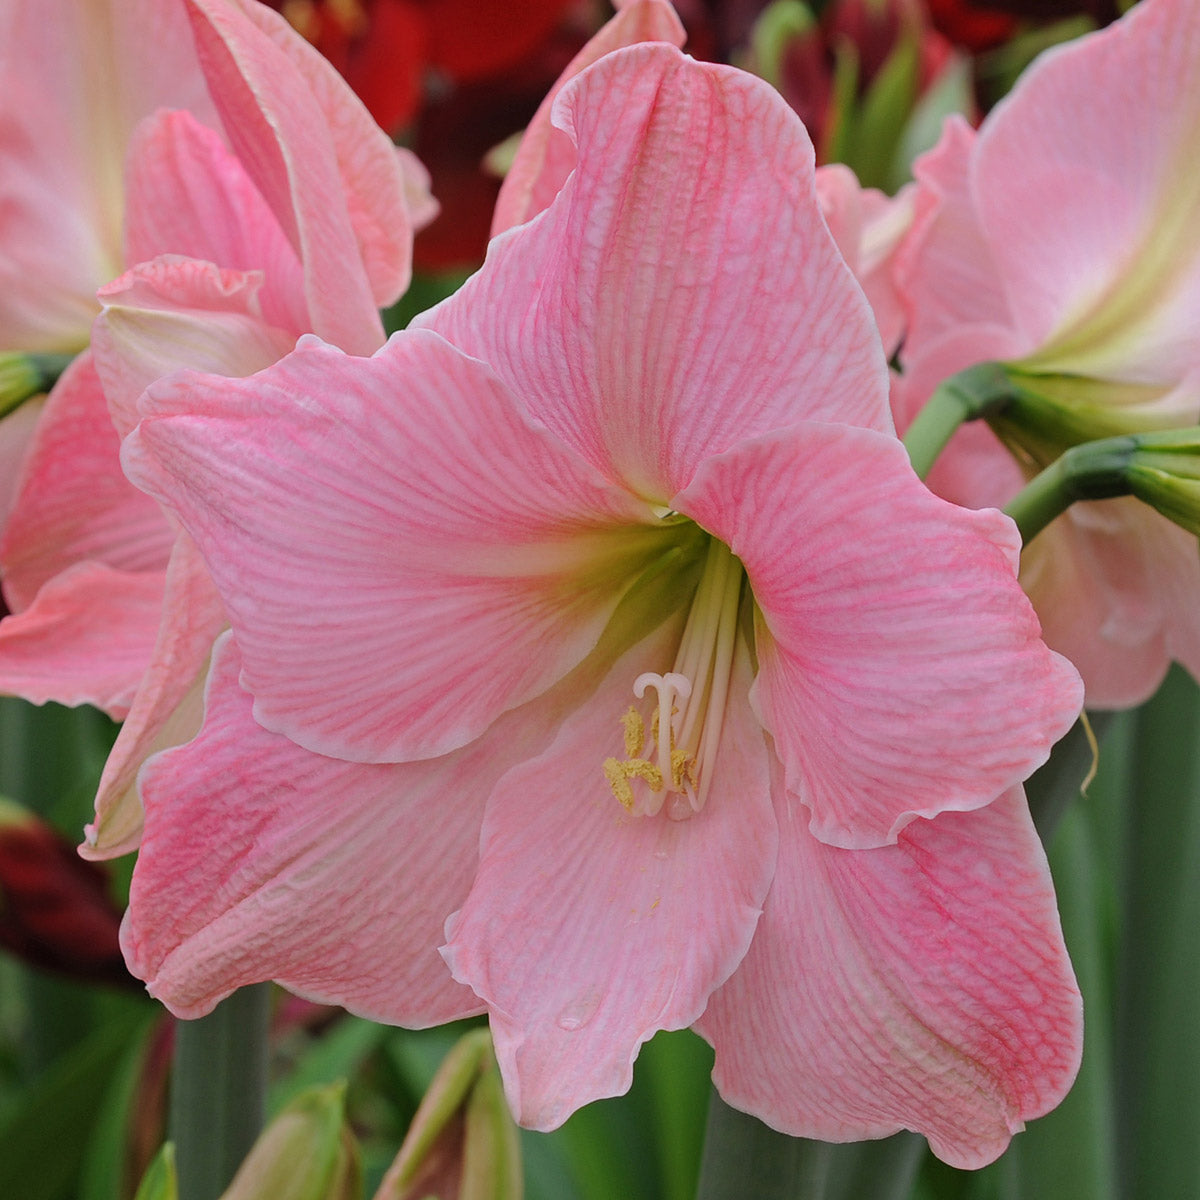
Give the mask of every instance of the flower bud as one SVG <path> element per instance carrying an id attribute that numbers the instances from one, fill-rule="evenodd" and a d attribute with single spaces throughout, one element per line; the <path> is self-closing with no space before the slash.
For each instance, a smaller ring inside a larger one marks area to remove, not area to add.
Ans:
<path id="1" fill-rule="evenodd" d="M 519 1136 L 504 1096 L 488 1029 L 479 1029 L 465 1035 L 448 1054 L 421 1103 L 399 1153 L 382 1182 L 374 1200 L 419 1200 L 432 1195 L 441 1200 L 518 1200 L 524 1194 Z"/>
<path id="2" fill-rule="evenodd" d="M 1200 427 L 1138 436 L 1137 449 L 1132 456 L 1127 472 L 1129 491 L 1179 526 L 1200 537 Z"/>
<path id="3" fill-rule="evenodd" d="M 13 352 L 0 352 L 0 418 L 12 411 L 27 399 L 49 390 L 70 361 L 70 355 L 32 355 Z"/>
<path id="4" fill-rule="evenodd" d="M 345 1083 L 328 1086 L 307 1089 L 281 1111 L 260 1136 L 220 1200 L 359 1200 L 363 1184 L 357 1143 L 345 1120 Z"/>

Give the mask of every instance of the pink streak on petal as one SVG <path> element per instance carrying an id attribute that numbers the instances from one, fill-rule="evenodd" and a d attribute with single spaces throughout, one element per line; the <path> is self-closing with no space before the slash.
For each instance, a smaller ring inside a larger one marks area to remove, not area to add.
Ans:
<path id="1" fill-rule="evenodd" d="M 236 647 L 228 638 L 218 645 L 208 689 L 204 727 L 195 741 L 155 757 L 142 771 L 146 823 L 121 941 L 129 966 L 177 1016 L 198 1017 L 239 986 L 271 978 L 310 998 L 341 1004 L 372 1018 L 413 1025 L 435 1024 L 480 1011 L 480 1002 L 454 982 L 437 953 L 445 918 L 465 895 L 474 871 L 483 801 L 492 772 L 502 769 L 507 755 L 497 745 L 416 768 L 360 765 L 312 755 L 253 722 L 249 696 L 239 688 Z"/>
<path id="2" fill-rule="evenodd" d="M 153 387 L 147 395 L 148 417 L 124 444 L 129 476 L 173 508 L 201 547 L 229 612 L 245 660 L 244 683 L 256 696 L 256 719 L 311 749 L 365 761 L 397 761 L 441 755 L 476 738 L 497 716 L 545 690 L 592 650 L 625 589 L 646 563 L 664 549 L 649 507 L 605 481 L 529 417 L 490 371 L 427 331 L 398 335 L 371 360 L 353 359 L 313 340 L 251 381 L 186 376 Z"/>
<path id="3" fill-rule="evenodd" d="M 812 810 L 812 834 L 831 845 L 862 848 L 890 843 L 913 817 L 979 807 L 1035 770 L 1079 713 L 1083 691 L 1075 670 L 1042 643 L 1036 618 L 1015 577 L 1019 539 L 1010 521 L 995 510 L 967 511 L 937 498 L 918 481 L 898 440 L 871 431 L 816 424 L 766 437 L 708 461 L 672 505 L 724 541 L 744 563 L 761 619 L 756 622 L 757 703 L 786 771 L 788 787 Z"/>
<path id="4" fill-rule="evenodd" d="M 1081 1048 L 1081 1003 L 1062 939 L 1048 868 L 1020 790 L 1014 789 L 982 810 L 911 823 L 894 846 L 851 852 L 823 845 L 808 834 L 800 805 L 780 805 L 780 864 L 755 940 L 740 970 L 713 998 L 697 1029 L 716 1047 L 715 1084 L 728 1102 L 791 1134 L 835 1142 L 878 1137 L 909 1127 L 927 1136 L 936 1155 L 956 1167 L 977 1168 L 998 1157 L 1025 1120 L 1044 1114 L 1061 1100 L 1076 1074 Z"/>
<path id="5" fill-rule="evenodd" d="M 147 386 L 181 369 L 189 368 L 227 376 L 247 376 L 270 365 L 293 348 L 296 334 L 266 322 L 260 303 L 264 283 L 262 272 L 226 270 L 207 262 L 167 255 L 138 265 L 97 293 L 104 307 L 93 329 L 93 352 L 112 419 L 120 436 L 127 435 L 141 417 L 136 403 Z"/>
<path id="6" fill-rule="evenodd" d="M 95 821 L 86 827 L 81 856 L 94 859 L 115 857 L 137 848 L 144 819 L 135 781 L 140 767 L 154 752 L 186 742 L 199 731 L 202 712 L 202 687 L 214 641 L 227 622 L 215 588 L 191 539 L 181 532 L 176 542 L 166 574 L 166 589 L 161 605 L 161 618 L 153 650 L 115 744 L 105 764 L 95 802 Z"/>
<path id="7" fill-rule="evenodd" d="M 563 723 L 561 732 L 544 754 L 510 771 L 492 793 L 484 825 L 479 872 L 467 902 L 449 924 L 445 956 L 456 976 L 486 1000 L 509 1103 L 520 1124 L 539 1129 L 555 1128 L 585 1102 L 627 1091 L 639 1046 L 658 1030 L 687 1027 L 701 1014 L 712 990 L 727 978 L 747 951 L 775 865 L 775 831 L 768 790 L 767 748 L 745 698 L 752 674 L 744 646 L 738 655 L 717 765 L 705 810 L 687 821 L 629 816 L 614 798 L 600 770 L 605 756 L 624 756 L 619 717 L 629 708 L 631 682 L 645 667 L 668 662 L 680 629 L 674 621 L 619 659 L 596 695 Z"/>
<path id="8" fill-rule="evenodd" d="M 160 112 L 140 125 L 131 145 L 127 170 L 126 263 L 137 264 L 168 254 L 197 259 L 240 272 L 261 271 L 265 282 L 260 296 L 266 322 L 299 333 L 309 330 L 303 295 L 304 282 L 301 265 L 278 222 L 247 174 L 244 166 L 225 146 L 220 136 L 186 112 Z"/>
<path id="9" fill-rule="evenodd" d="M 658 40 L 682 47 L 687 34 L 668 0 L 636 0 L 623 6 L 578 52 L 545 97 L 523 135 L 518 152 L 499 193 L 491 227 L 491 237 L 532 218 L 548 206 L 574 168 L 576 159 L 575 144 L 565 131 L 555 127 L 550 116 L 558 94 L 570 80 L 606 54 L 621 47 Z"/>
<path id="10" fill-rule="evenodd" d="M 200 61 L 230 142 L 283 229 L 305 269 L 305 296 L 312 330 L 352 353 L 369 354 L 382 342 L 382 332 L 369 279 L 368 268 L 390 294 L 407 284 L 411 230 L 404 201 L 404 177 L 390 144 L 333 71 L 275 14 L 258 4 L 224 3 L 219 0 L 187 0 Z M 379 189 L 370 200 L 354 189 Z M 396 231 L 395 244 L 384 236 L 383 229 Z M 339 148 L 333 129 L 347 142 Z M 382 225 L 384 215 L 395 223 Z"/>
<path id="11" fill-rule="evenodd" d="M 769 85 L 729 68 L 695 63 L 660 42 L 615 51 L 568 83 L 555 103 L 552 120 L 579 145 L 577 168 L 544 214 L 494 240 L 485 267 L 448 301 L 417 319 L 495 369 L 537 416 L 599 469 L 662 503 L 687 483 L 701 460 L 749 436 L 805 419 L 831 419 L 887 430 L 886 368 L 869 308 L 820 217 L 813 179 L 813 149 L 797 118 Z"/>
<path id="12" fill-rule="evenodd" d="M 83 354 L 67 369 L 45 404 L 33 441 L 27 452 L 22 483 L 0 545 L 6 599 L 15 612 L 31 605 L 39 589 L 58 573 L 88 559 L 121 571 L 138 572 L 164 568 L 173 536 L 158 505 L 134 488 L 119 470 L 117 435 L 111 423 L 90 353 Z"/>
<path id="13" fill-rule="evenodd" d="M 16 694 L 38 705 L 52 700 L 67 705 L 91 704 L 118 720 L 125 717 L 153 645 L 162 603 L 163 581 L 160 571 L 129 573 L 95 562 L 82 562 L 47 581 L 29 607 L 0 621 L 0 693 Z"/>

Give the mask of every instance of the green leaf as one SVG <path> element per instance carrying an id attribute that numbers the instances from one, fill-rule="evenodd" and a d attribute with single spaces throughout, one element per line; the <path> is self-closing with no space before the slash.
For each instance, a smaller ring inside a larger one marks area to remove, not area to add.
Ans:
<path id="1" fill-rule="evenodd" d="M 174 1146 L 169 1142 L 164 1144 L 148 1168 L 133 1200 L 178 1200 L 178 1193 L 174 1160 Z"/>
<path id="2" fill-rule="evenodd" d="M 365 1061 L 381 1047 L 396 1031 L 392 1028 L 346 1014 L 323 1031 L 301 1055 L 290 1070 L 269 1089 L 267 1104 L 268 1117 L 273 1117 L 302 1092 L 311 1087 L 356 1077 Z"/>
<path id="3" fill-rule="evenodd" d="M 1200 958 L 1196 935 L 1200 920 L 1200 690 L 1180 669 L 1173 668 L 1161 690 L 1137 715 L 1134 774 L 1123 839 L 1128 863 L 1123 915 L 1123 951 L 1118 983 L 1117 1067 L 1118 1129 L 1124 1192 L 1131 1200 L 1200 1195 L 1200 1158 L 1196 1144 L 1200 1126 L 1200 1004 Z"/>
<path id="4" fill-rule="evenodd" d="M 146 1052 L 154 1024 L 152 1020 L 147 1022 L 140 1035 L 132 1039 L 120 1061 L 115 1066 L 87 1144 L 82 1167 L 78 1200 L 123 1200 L 126 1195 L 126 1173 L 128 1161 L 130 1118 L 146 1058 Z"/>
<path id="5" fill-rule="evenodd" d="M 56 1200 L 77 1194 L 76 1184 L 85 1155 L 88 1135 L 95 1124 L 113 1075 L 133 1043 L 144 1034 L 147 1019 L 144 1011 L 105 1024 L 63 1056 L 27 1091 L 23 1102 L 0 1128 L 0 1196 L 23 1200 Z"/>

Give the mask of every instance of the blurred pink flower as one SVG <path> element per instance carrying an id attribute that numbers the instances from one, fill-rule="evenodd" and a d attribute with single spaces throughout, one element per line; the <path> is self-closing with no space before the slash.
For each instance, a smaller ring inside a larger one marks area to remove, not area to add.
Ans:
<path id="1" fill-rule="evenodd" d="M 13 509 L 0 541 L 0 564 L 10 615 L 0 623 L 0 688 L 38 702 L 93 703 L 126 722 L 102 780 L 86 852 L 107 856 L 136 846 L 141 820 L 133 778 L 150 751 L 187 738 L 199 725 L 201 676 L 225 615 L 200 560 L 155 503 L 127 483 L 119 468 L 119 440 L 135 421 L 134 402 L 145 384 L 184 365 L 230 374 L 251 373 L 287 352 L 302 332 L 315 331 L 353 353 L 370 353 L 384 341 L 378 311 L 408 285 L 413 209 L 422 210 L 420 170 L 396 151 L 325 61 L 272 13 L 246 0 L 162 0 L 142 8 L 114 5 L 114 41 L 101 56 L 87 38 L 97 5 L 76 5 L 74 20 L 22 22 L 13 63 L 35 57 L 34 33 L 53 44 L 19 94 L 22 109 L 40 110 L 42 94 L 51 95 L 55 121 L 29 133 L 31 150 L 19 158 L 27 197 L 1 232 L 16 243 L 40 233 L 35 214 L 42 205 L 113 252 L 78 288 L 100 291 L 105 307 L 91 347 L 72 364 L 48 400 L 23 456 Z M 74 157 L 72 116 L 127 97 L 121 63 L 144 60 L 147 32 L 161 27 L 172 48 L 172 78 L 188 79 L 200 96 L 194 111 L 158 108 L 157 101 L 122 107 L 121 139 L 89 147 L 117 199 L 93 222 L 96 180 L 89 175 L 63 191 Z M 30 301 L 15 336 L 34 338 L 40 318 Z M 48 233 L 25 253 L 49 256 Z M 86 318 L 74 334 L 81 345 L 89 336 Z M 111 284 L 122 263 L 138 264 Z"/>
<path id="2" fill-rule="evenodd" d="M 616 51 L 564 86 L 551 119 L 573 144 L 574 168 L 543 211 L 495 238 L 482 272 L 368 360 L 311 340 L 251 380 L 186 375 L 150 387 L 123 456 L 130 475 L 173 509 L 203 550 L 233 627 L 218 645 L 200 737 L 151 761 L 142 776 L 148 818 L 122 941 L 132 967 L 175 1012 L 195 1017 L 238 986 L 265 977 L 382 1020 L 419 1026 L 488 1010 L 509 1100 L 524 1125 L 551 1129 L 586 1101 L 625 1090 L 639 1046 L 657 1030 L 694 1025 L 716 1045 L 716 1082 L 732 1101 L 790 1132 L 842 1139 L 919 1128 L 947 1161 L 974 1166 L 996 1157 L 1020 1123 L 1061 1099 L 1079 1060 L 1079 999 L 1061 940 L 1048 872 L 1018 786 L 1079 711 L 1078 677 L 1045 647 L 1015 578 L 1017 535 L 1005 517 L 949 506 L 919 484 L 890 428 L 885 363 L 869 310 L 819 215 L 811 142 L 772 88 L 731 68 L 701 66 L 661 43 Z"/>
<path id="3" fill-rule="evenodd" d="M 1192 425 L 1200 418 L 1200 247 L 1200 175 L 1193 150 L 1200 128 L 1200 8 L 1186 0 L 1144 0 L 1122 22 L 1044 55 L 976 134 L 960 121 L 950 121 L 937 148 L 917 163 L 917 214 L 909 241 L 899 252 L 898 269 L 909 320 L 896 399 L 898 424 L 906 425 L 941 380 L 978 361 L 1010 361 L 1035 387 L 1076 389 L 1066 403 L 1090 405 L 1108 422 Z M 1023 557 L 1022 578 L 1040 616 L 1047 641 L 1079 666 L 1092 707 L 1111 708 L 1137 704 L 1155 690 L 1172 658 L 1200 675 L 1200 563 L 1194 538 L 1130 498 L 1076 506 L 1033 541 Z M 959 433 L 929 476 L 935 491 L 973 507 L 1004 504 L 1016 493 L 1035 464 L 1020 464 L 981 423 Z"/>

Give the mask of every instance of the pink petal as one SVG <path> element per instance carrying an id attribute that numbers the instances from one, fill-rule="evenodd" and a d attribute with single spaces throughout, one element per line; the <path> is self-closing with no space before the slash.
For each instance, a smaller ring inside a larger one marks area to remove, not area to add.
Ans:
<path id="1" fill-rule="evenodd" d="M 391 144 L 336 72 L 277 15 L 257 3 L 187 0 L 200 61 L 230 142 L 282 227 L 304 267 L 311 329 L 351 353 L 370 354 L 383 338 L 376 307 L 394 300 L 406 286 L 410 275 L 412 227 L 405 198 L 405 175 Z"/>
<path id="2" fill-rule="evenodd" d="M 6 525 L 22 481 L 22 471 L 44 404 L 44 398 L 38 397 L 25 402 L 14 411 L 0 420 L 0 536 Z"/>
<path id="3" fill-rule="evenodd" d="M 226 624 L 225 613 L 202 561 L 189 537 L 181 532 L 173 550 L 166 575 L 166 589 L 161 604 L 161 621 L 150 659 L 140 679 L 130 708 L 102 773 L 95 802 L 96 820 L 85 828 L 86 843 L 79 849 L 84 858 L 112 858 L 137 848 L 144 820 L 136 783 L 139 767 L 155 752 L 187 741 L 199 731 L 202 713 L 202 689 L 214 640 Z"/>
<path id="4" fill-rule="evenodd" d="M 606 54 L 621 47 L 660 40 L 681 48 L 687 35 L 669 0 L 637 0 L 623 6 L 578 52 L 545 97 L 523 135 L 520 146 L 497 199 L 490 235 L 494 236 L 533 217 L 547 207 L 575 167 L 575 144 L 565 131 L 555 127 L 550 116 L 556 97 L 566 83 Z"/>
<path id="5" fill-rule="evenodd" d="M 715 995 L 696 1028 L 716 1047 L 715 1082 L 725 1100 L 787 1133 L 831 1142 L 883 1136 L 905 1127 L 925 1134 L 937 1156 L 956 1167 L 977 1168 L 996 1158 L 1027 1119 L 1042 1115 L 1060 1101 L 1076 1075 L 1081 1048 L 1081 1003 L 1062 940 L 1048 868 L 1019 788 L 983 809 L 909 824 L 895 846 L 852 852 L 827 846 L 808 835 L 800 806 L 782 806 L 779 868 L 748 956 L 730 982 Z"/>
<path id="6" fill-rule="evenodd" d="M 899 441 L 871 431 L 815 424 L 745 444 L 702 465 L 692 485 L 671 504 L 725 542 L 745 566 L 756 604 L 757 704 L 785 768 L 788 788 L 812 811 L 812 833 L 832 846 L 869 847 L 892 842 L 913 817 L 979 807 L 1032 772 L 1078 716 L 1083 692 L 1075 670 L 1041 642 L 1036 618 L 1015 577 L 1019 539 L 1010 521 L 994 510 L 971 512 L 938 499 L 916 480 Z"/>
<path id="7" fill-rule="evenodd" d="M 435 1024 L 480 1011 L 480 1001 L 453 981 L 437 951 L 446 917 L 467 893 L 475 866 L 479 825 L 488 778 L 508 761 L 502 747 L 490 743 L 484 755 L 475 750 L 415 768 L 354 764 L 313 755 L 254 723 L 249 696 L 238 687 L 236 646 L 226 638 L 215 653 L 203 728 L 197 740 L 152 759 L 141 776 L 146 823 L 121 940 L 130 967 L 177 1016 L 198 1017 L 239 986 L 271 978 L 311 998 L 342 1004 L 370 1017 L 412 1025 Z"/>
<path id="8" fill-rule="evenodd" d="M 1194 234 L 1200 215 L 1200 178 L 1194 148 L 1200 112 L 1200 12 L 1191 0 L 1160 0 L 1137 7 L 1116 25 L 1043 55 L 981 131 L 972 164 L 972 190 L 1012 311 L 1043 367 L 1136 382 L 1171 384 L 1195 366 L 1200 345 L 1196 315 L 1200 307 L 1200 258 Z"/>
<path id="9" fill-rule="evenodd" d="M 127 167 L 126 262 L 136 264 L 168 254 L 200 260 L 240 272 L 261 272 L 265 280 L 261 295 L 264 320 L 298 334 L 308 331 L 301 266 L 279 223 L 251 181 L 240 161 L 228 151 L 218 133 L 198 123 L 188 112 L 161 112 L 141 124 L 132 142 Z"/>
<path id="10" fill-rule="evenodd" d="M 16 694 L 36 704 L 52 701 L 67 705 L 92 704 L 118 720 L 125 717 L 153 647 L 163 596 L 162 572 L 126 572 L 95 562 L 82 562 L 47 581 L 29 607 L 0 621 L 0 693 Z"/>
<path id="11" fill-rule="evenodd" d="M 0 348 L 33 351 L 77 351 L 84 346 L 95 309 L 94 290 L 121 270 L 122 166 L 128 140 L 135 123 L 160 105 L 191 108 L 202 120 L 213 116 L 182 11 L 159 0 L 124 0 L 120 4 L 72 0 L 56 5 L 51 18 L 41 0 L 8 0 L 0 14 L 0 155 L 0 246 Z"/>
<path id="12" fill-rule="evenodd" d="M 1022 556 L 1021 580 L 1042 618 L 1047 643 L 1072 659 L 1084 680 L 1089 708 L 1122 710 L 1144 702 L 1158 688 L 1173 658 L 1195 672 L 1200 668 L 1200 618 L 1193 599 L 1200 593 L 1200 559 L 1195 538 L 1133 499 L 1078 505 L 1036 537 Z"/>
<path id="13" fill-rule="evenodd" d="M 549 749 L 506 774 L 491 795 L 484 824 L 479 873 L 464 907 L 448 925 L 445 955 L 456 977 L 488 1002 L 496 1049 L 512 1110 L 523 1126 L 553 1129 L 585 1102 L 626 1091 L 639 1046 L 659 1029 L 685 1028 L 701 1015 L 712 991 L 737 967 L 749 945 L 774 868 L 775 832 L 768 787 L 767 753 L 761 729 L 745 701 L 752 674 L 744 646 L 738 655 L 718 761 L 707 806 L 689 821 L 630 816 L 615 800 L 601 771 L 603 758 L 623 753 L 620 718 L 630 704 L 632 682 L 644 668 L 669 660 L 680 628 L 675 621 L 621 657 L 595 696 L 566 719 Z"/>
<path id="14" fill-rule="evenodd" d="M 590 652 L 629 583 L 668 545 L 648 505 L 605 482 L 525 413 L 490 371 L 427 331 L 397 336 L 371 360 L 352 359 L 312 339 L 274 367 L 247 381 L 187 376 L 155 386 L 147 395 L 149 416 L 124 444 L 129 476 L 175 509 L 200 546 L 229 612 L 245 660 L 244 683 L 256 695 L 256 718 L 313 750 L 369 762 L 432 757 L 468 743 L 501 714 L 543 691 Z"/>
<path id="15" fill-rule="evenodd" d="M 1012 329 L 1013 321 L 1008 302 L 998 283 L 993 250 L 980 224 L 969 176 L 969 165 L 976 134 L 962 118 L 952 117 L 946 122 L 940 142 L 913 164 L 917 187 L 913 225 L 896 255 L 895 276 L 907 311 L 908 326 L 903 355 L 906 362 L 923 351 L 928 343 L 964 325 L 990 325 Z M 1022 354 L 1030 347 L 1022 340 Z"/>
<path id="16" fill-rule="evenodd" d="M 94 326 L 92 349 L 112 419 L 122 437 L 129 433 L 140 417 L 136 402 L 151 383 L 188 367 L 226 376 L 248 376 L 276 361 L 295 346 L 295 334 L 267 323 L 259 300 L 264 289 L 262 272 L 225 270 L 207 262 L 164 255 L 134 268 L 97 293 L 104 307 Z"/>
<path id="17" fill-rule="evenodd" d="M 23 481 L 0 546 L 6 597 L 15 612 L 30 606 L 42 586 L 76 564 L 90 560 L 124 572 L 162 571 L 173 536 L 158 505 L 134 488 L 121 473 L 118 442 L 90 354 L 84 354 L 73 363 L 49 396 L 25 460 Z"/>
<path id="18" fill-rule="evenodd" d="M 1089 708 L 1122 709 L 1142 702 L 1156 689 L 1172 659 L 1200 666 L 1200 619 L 1193 601 L 1199 566 L 1194 540 L 1133 499 L 1076 506 L 1036 537 L 1022 553 L 1020 579 L 1037 612 L 1046 644 L 1072 661 L 1083 677 Z M 981 421 L 958 430 L 927 478 L 936 494 L 972 508 L 1006 504 L 1027 481 L 1020 465 Z M 938 381 L 972 362 L 1012 357 L 1013 332 L 970 326 L 941 337 L 927 347 L 892 390 L 897 426 L 904 429 Z M 1159 413 L 1172 413 L 1181 424 L 1190 419 L 1184 408 L 1195 391 L 1185 386 L 1154 403 Z"/>
<path id="19" fill-rule="evenodd" d="M 617 50 L 571 81 L 556 100 L 552 119 L 578 146 L 577 168 L 544 214 L 494 240 L 485 267 L 448 301 L 417 320 L 491 365 L 535 414 L 591 462 L 644 496 L 664 502 L 686 484 L 700 461 L 746 437 L 807 418 L 826 418 L 887 430 L 886 371 L 872 317 L 820 215 L 814 187 L 812 146 L 797 118 L 769 85 L 729 68 L 693 62 L 660 42 Z"/>
<path id="20" fill-rule="evenodd" d="M 907 185 L 893 198 L 874 188 L 863 189 L 851 169 L 843 164 L 833 163 L 816 168 L 816 185 L 822 211 L 838 247 L 866 294 L 879 329 L 885 353 L 890 359 L 901 342 L 907 318 L 893 276 L 893 260 L 913 220 L 915 203 L 915 186 Z"/>

